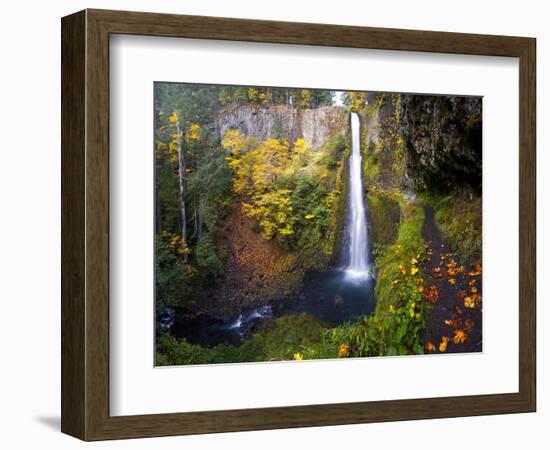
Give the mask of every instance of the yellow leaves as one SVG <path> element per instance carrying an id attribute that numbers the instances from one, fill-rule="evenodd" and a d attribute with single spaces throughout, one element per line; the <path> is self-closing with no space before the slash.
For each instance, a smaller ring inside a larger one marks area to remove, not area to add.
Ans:
<path id="1" fill-rule="evenodd" d="M 393 314 L 395 313 L 395 309 L 393 305 L 390 305 L 389 307 L 389 311 L 392 315 Z"/>
<path id="2" fill-rule="evenodd" d="M 175 124 L 176 123 L 178 119 L 178 115 L 177 112 L 175 112 L 169 117 L 169 121 L 171 124 Z"/>
<path id="3" fill-rule="evenodd" d="M 416 267 L 412 267 L 410 270 L 410 274 L 412 275 L 416 275 L 414 274 L 418 273 L 419 269 Z"/>
<path id="4" fill-rule="evenodd" d="M 232 129 L 226 131 L 222 140 L 222 147 L 227 150 L 231 151 L 233 157 L 238 157 L 245 148 L 246 146 L 246 136 L 238 130 L 230 130 Z"/>
<path id="5" fill-rule="evenodd" d="M 465 342 L 467 338 L 467 334 L 462 330 L 455 330 L 453 340 L 454 344 L 460 344 Z"/>
<path id="6" fill-rule="evenodd" d="M 411 264 L 415 265 L 416 263 L 417 265 L 418 261 L 417 259 L 413 257 L 411 260 Z"/>
<path id="7" fill-rule="evenodd" d="M 341 358 L 348 356 L 350 347 L 348 344 L 344 343 L 343 343 L 339 345 L 338 350 L 338 357 Z"/>
<path id="8" fill-rule="evenodd" d="M 474 298 L 470 296 L 466 296 L 464 299 L 464 306 L 467 308 L 475 308 L 475 302 Z"/>
<path id="9" fill-rule="evenodd" d="M 400 264 L 399 267 L 400 272 L 404 275 L 406 274 L 406 270 L 403 264 Z"/>
<path id="10" fill-rule="evenodd" d="M 367 98 L 367 94 L 363 92 L 348 92 L 347 94 L 350 101 L 350 107 L 351 111 L 358 112 L 362 110 L 365 106 Z"/>
<path id="11" fill-rule="evenodd" d="M 456 284 L 456 279 L 454 278 L 449 278 L 448 280 L 449 284 L 453 285 Z"/>
<path id="12" fill-rule="evenodd" d="M 191 125 L 187 133 L 187 141 L 195 141 L 200 139 L 200 136 L 201 128 L 199 124 L 191 124 Z"/>
<path id="13" fill-rule="evenodd" d="M 310 147 L 309 143 L 302 138 L 300 138 L 295 141 L 293 148 L 293 160 L 303 166 L 306 165 L 310 155 L 309 151 Z"/>
<path id="14" fill-rule="evenodd" d="M 307 214 L 303 217 L 305 217 L 305 219 L 310 220 L 316 217 L 314 216 L 316 215 L 311 214 Z"/>
<path id="15" fill-rule="evenodd" d="M 242 203 L 242 210 L 247 216 L 255 218 L 259 223 L 262 230 L 262 237 L 267 240 L 272 239 L 277 233 L 283 236 L 290 235 L 294 233 L 293 225 L 294 227 L 295 220 L 292 214 L 293 211 L 290 196 L 291 191 L 287 189 L 279 189 L 255 196 L 252 203 Z"/>
<path id="16" fill-rule="evenodd" d="M 297 352 L 293 354 L 293 359 L 297 361 L 302 361 L 304 358 L 302 353 L 298 352 Z"/>
<path id="17" fill-rule="evenodd" d="M 165 230 L 162 233 L 162 237 L 168 241 L 168 245 L 171 251 L 179 255 L 183 255 L 190 254 L 191 250 L 188 246 L 183 244 L 182 235 L 169 232 Z"/>
<path id="18" fill-rule="evenodd" d="M 432 342 L 428 342 L 427 344 L 426 342 L 425 348 L 427 352 L 433 352 L 435 351 L 435 347 L 433 343 Z"/>
<path id="19" fill-rule="evenodd" d="M 442 339 L 442 340 L 438 347 L 440 352 L 446 352 L 449 339 L 447 336 L 443 336 Z"/>

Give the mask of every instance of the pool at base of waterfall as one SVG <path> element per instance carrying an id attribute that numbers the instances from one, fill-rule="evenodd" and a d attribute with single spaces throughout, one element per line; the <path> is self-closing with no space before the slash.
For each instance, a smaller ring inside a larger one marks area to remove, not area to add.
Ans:
<path id="1" fill-rule="evenodd" d="M 306 313 L 332 326 L 366 315 L 372 314 L 376 304 L 374 294 L 375 276 L 362 274 L 351 278 L 348 270 L 334 269 L 329 271 L 317 272 L 311 272 L 306 275 L 302 289 L 297 293 L 286 298 L 239 314 L 233 317 L 225 318 L 219 318 L 203 314 L 191 318 L 178 314 L 172 328 L 176 337 L 185 339 L 194 344 L 210 347 L 220 344 L 239 345 L 247 339 L 255 332 L 260 330 L 262 325 L 283 316 L 302 313 Z"/>

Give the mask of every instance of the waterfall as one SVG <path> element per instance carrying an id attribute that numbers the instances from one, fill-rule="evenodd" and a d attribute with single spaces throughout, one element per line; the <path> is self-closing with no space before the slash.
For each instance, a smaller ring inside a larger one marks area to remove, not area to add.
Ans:
<path id="1" fill-rule="evenodd" d="M 360 125 L 359 116 L 352 111 L 351 116 L 352 148 L 352 153 L 349 159 L 349 177 L 350 181 L 349 190 L 349 216 L 348 220 L 349 240 L 349 252 L 348 265 L 345 270 L 350 277 L 357 278 L 367 278 L 370 274 L 370 269 L 368 249 L 368 241 L 366 215 L 363 191 L 362 168 L 362 161 L 360 145 Z"/>

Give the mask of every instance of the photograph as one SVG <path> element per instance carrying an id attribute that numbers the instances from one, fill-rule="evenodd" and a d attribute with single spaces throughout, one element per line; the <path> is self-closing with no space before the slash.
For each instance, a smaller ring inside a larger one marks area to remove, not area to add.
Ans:
<path id="1" fill-rule="evenodd" d="M 482 97 L 315 89 L 154 82 L 155 234 L 155 366 L 325 359 L 482 352 Z"/>

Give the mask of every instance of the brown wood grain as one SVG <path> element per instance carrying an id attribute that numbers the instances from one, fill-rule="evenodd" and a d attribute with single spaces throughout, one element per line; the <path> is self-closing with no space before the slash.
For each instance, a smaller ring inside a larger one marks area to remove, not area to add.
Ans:
<path id="1" fill-rule="evenodd" d="M 62 431 L 85 440 L 110 439 L 298 427 L 524 412 L 535 411 L 536 400 L 535 257 L 536 253 L 535 159 L 536 137 L 535 98 L 535 39 L 529 38 L 264 21 L 116 11 L 87 10 L 62 18 Z M 285 407 L 221 411 L 113 417 L 109 415 L 109 37 L 111 33 L 341 47 L 518 57 L 520 62 L 520 138 L 519 147 L 520 169 L 520 243 L 519 286 L 520 314 L 519 393 Z"/>

